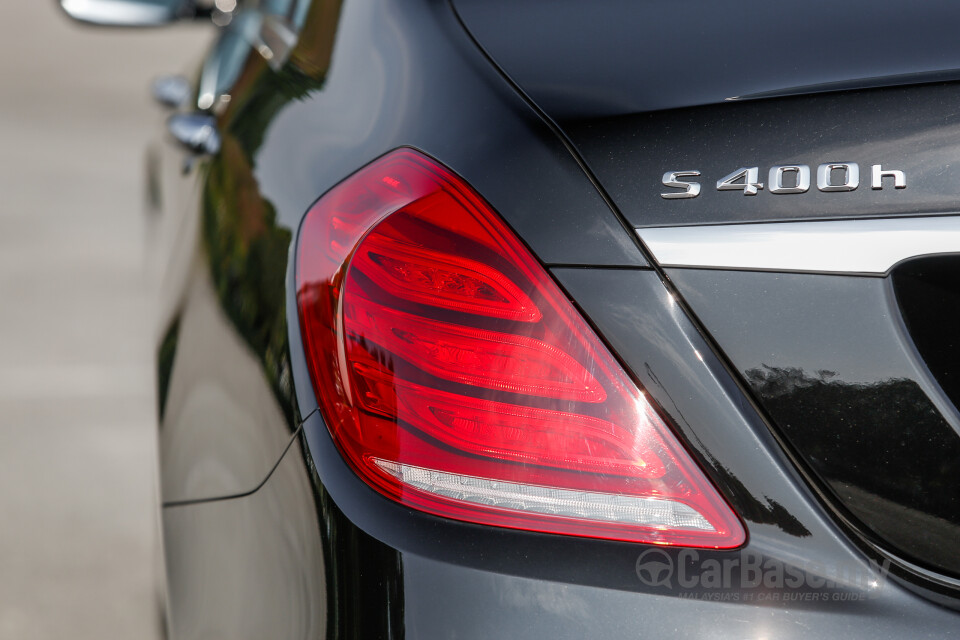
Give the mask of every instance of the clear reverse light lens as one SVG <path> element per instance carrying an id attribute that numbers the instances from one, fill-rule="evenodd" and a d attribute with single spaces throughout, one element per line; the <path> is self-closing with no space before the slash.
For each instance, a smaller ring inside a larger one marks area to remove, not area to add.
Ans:
<path id="1" fill-rule="evenodd" d="M 450 498 L 505 509 L 597 521 L 614 522 L 651 527 L 663 527 L 711 532 L 715 529 L 696 511 L 687 505 L 669 500 L 587 492 L 520 484 L 452 474 L 375 459 L 375 464 L 405 484 L 418 489 Z"/>

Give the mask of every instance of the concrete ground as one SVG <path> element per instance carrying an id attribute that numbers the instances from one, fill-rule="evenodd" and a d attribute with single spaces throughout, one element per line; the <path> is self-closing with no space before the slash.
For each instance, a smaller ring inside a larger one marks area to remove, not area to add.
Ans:
<path id="1" fill-rule="evenodd" d="M 156 559 L 154 381 L 151 362 L 155 330 L 153 286 L 144 266 L 146 231 L 141 204 L 143 148 L 148 138 L 159 133 L 160 114 L 148 98 L 149 79 L 159 74 L 188 68 L 205 46 L 210 27 L 194 25 L 147 31 L 121 32 L 78 27 L 61 15 L 54 0 L 6 0 L 0 27 L 0 492 L 0 639 L 65 638 L 158 638 Z"/>

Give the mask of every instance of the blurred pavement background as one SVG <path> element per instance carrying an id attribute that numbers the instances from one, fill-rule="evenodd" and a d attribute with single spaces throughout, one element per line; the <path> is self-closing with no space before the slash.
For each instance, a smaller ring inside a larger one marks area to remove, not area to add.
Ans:
<path id="1" fill-rule="evenodd" d="M 158 638 L 156 560 L 154 379 L 151 359 L 156 331 L 152 282 L 145 269 L 146 227 L 141 203 L 144 147 L 160 130 L 161 112 L 151 104 L 147 88 L 155 75 L 189 69 L 205 46 L 209 25 L 187 25 L 155 30 L 111 31 L 79 27 L 61 15 L 54 0 L 7 0 L 0 26 L 0 381 L 0 639 Z"/>

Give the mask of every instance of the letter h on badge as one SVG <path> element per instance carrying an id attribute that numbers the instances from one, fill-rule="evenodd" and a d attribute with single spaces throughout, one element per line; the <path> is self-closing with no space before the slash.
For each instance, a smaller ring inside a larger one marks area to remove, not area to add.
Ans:
<path id="1" fill-rule="evenodd" d="M 881 165 L 876 164 L 872 166 L 871 174 L 872 172 L 871 188 L 874 190 L 881 190 L 883 187 L 883 178 L 894 178 L 894 185 L 896 189 L 906 189 L 906 181 L 905 172 L 898 170 L 883 170 Z"/>

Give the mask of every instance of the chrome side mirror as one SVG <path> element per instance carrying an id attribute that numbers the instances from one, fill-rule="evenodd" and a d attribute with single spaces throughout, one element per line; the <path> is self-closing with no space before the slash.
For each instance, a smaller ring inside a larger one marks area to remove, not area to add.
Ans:
<path id="1" fill-rule="evenodd" d="M 157 78 L 152 82 L 151 89 L 151 93 L 155 102 L 168 109 L 178 109 L 185 106 L 190 99 L 192 94 L 192 89 L 191 84 L 188 79 L 180 75 L 165 75 Z"/>
<path id="2" fill-rule="evenodd" d="M 167 121 L 167 128 L 171 137 L 184 148 L 197 155 L 213 155 L 220 151 L 221 139 L 217 126 L 216 117 L 200 113 L 178 113 L 170 116 Z"/>
<path id="3" fill-rule="evenodd" d="M 161 26 L 180 19 L 210 16 L 210 10 L 197 6 L 196 0 L 59 0 L 62 9 L 72 18 L 78 21 L 103 26 L 130 27 L 142 27 Z"/>

